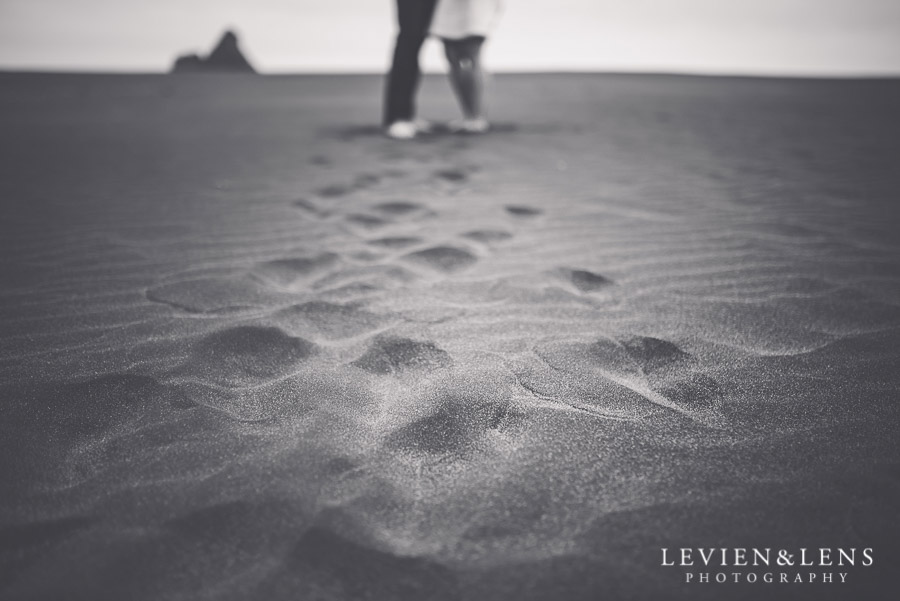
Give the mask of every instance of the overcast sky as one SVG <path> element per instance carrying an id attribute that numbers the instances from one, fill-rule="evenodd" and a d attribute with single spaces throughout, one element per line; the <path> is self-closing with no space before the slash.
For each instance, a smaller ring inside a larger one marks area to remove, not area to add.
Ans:
<path id="1" fill-rule="evenodd" d="M 900 0 L 506 0 L 506 12 L 488 47 L 487 61 L 492 70 L 617 70 L 771 74 L 900 74 Z M 394 21 L 393 0 L 0 0 L 0 69 L 66 69 L 133 71 L 159 71 L 168 69 L 176 53 L 208 51 L 225 28 L 232 27 L 240 34 L 242 48 L 259 70 L 266 72 L 334 71 L 383 71 L 390 49 Z M 429 43 L 424 59 L 429 68 L 440 68 L 443 62 L 436 43 Z"/>

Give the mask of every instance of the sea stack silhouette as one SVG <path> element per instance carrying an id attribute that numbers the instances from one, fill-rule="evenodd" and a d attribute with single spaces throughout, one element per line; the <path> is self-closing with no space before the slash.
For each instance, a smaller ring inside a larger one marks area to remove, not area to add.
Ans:
<path id="1" fill-rule="evenodd" d="M 242 73 L 256 73 L 255 69 L 243 55 L 239 49 L 237 35 L 229 30 L 224 33 L 216 46 L 208 56 L 202 57 L 196 54 L 190 54 L 179 56 L 173 66 L 171 73 L 225 72 Z"/>

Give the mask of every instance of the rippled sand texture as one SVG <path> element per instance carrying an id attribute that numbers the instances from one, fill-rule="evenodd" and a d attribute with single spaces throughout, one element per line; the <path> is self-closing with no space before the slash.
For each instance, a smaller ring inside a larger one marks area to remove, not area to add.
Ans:
<path id="1" fill-rule="evenodd" d="M 0 79 L 0 190 L 3 202 L 0 308 L 0 596 L 12 599 L 567 599 L 756 596 L 760 588 L 683 586 L 681 570 L 661 567 L 659 547 L 874 547 L 877 565 L 852 571 L 847 588 L 777 588 L 765 595 L 816 598 L 866 592 L 896 564 L 900 483 L 897 442 L 900 339 L 899 83 L 753 80 L 646 76 L 500 76 L 492 84 L 496 131 L 482 138 L 439 135 L 408 144 L 388 141 L 367 125 L 378 117 L 378 77 L 136 77 L 3 75 Z M 455 112 L 443 80 L 428 79 L 420 102 L 430 116 L 449 117 Z"/>

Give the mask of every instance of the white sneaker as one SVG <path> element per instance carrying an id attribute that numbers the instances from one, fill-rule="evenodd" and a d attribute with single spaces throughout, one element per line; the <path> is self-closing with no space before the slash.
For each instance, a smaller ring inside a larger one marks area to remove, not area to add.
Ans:
<path id="1" fill-rule="evenodd" d="M 473 119 L 466 119 L 453 121 L 448 124 L 448 128 L 451 132 L 469 134 L 479 134 L 487 132 L 490 128 L 489 122 L 483 118 L 477 118 Z"/>
<path id="2" fill-rule="evenodd" d="M 385 128 L 385 134 L 392 139 L 401 140 L 407 140 L 412 139 L 419 133 L 415 123 L 411 121 L 395 121 Z"/>

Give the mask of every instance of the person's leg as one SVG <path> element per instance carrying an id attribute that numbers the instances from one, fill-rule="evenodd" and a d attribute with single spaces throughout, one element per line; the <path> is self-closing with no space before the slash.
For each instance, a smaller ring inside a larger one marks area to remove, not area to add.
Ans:
<path id="1" fill-rule="evenodd" d="M 399 28 L 390 71 L 387 78 L 383 124 L 387 126 L 398 121 L 412 121 L 415 114 L 415 105 L 414 98 L 420 77 L 418 56 L 422 45 L 427 35 L 437 0 L 396 0 Z"/>
<path id="2" fill-rule="evenodd" d="M 450 83 L 458 99 L 463 115 L 467 121 L 484 121 L 483 103 L 484 76 L 480 61 L 481 47 L 484 41 L 483 37 L 470 37 L 462 40 L 444 40 L 446 55 L 450 66 L 449 75 Z"/>

